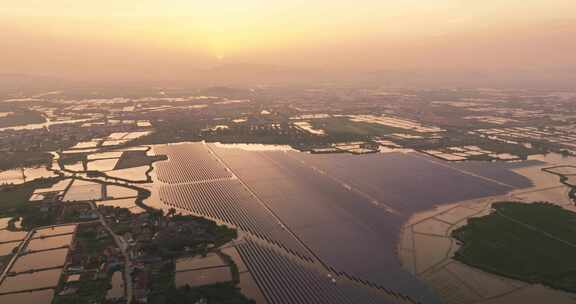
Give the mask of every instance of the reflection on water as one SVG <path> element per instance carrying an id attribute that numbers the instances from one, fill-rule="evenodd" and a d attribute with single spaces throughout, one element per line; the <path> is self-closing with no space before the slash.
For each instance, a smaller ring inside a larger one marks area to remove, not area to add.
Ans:
<path id="1" fill-rule="evenodd" d="M 17 131 L 20 130 L 30 130 L 46 128 L 48 129 L 53 125 L 66 124 L 84 122 L 92 120 L 92 118 L 88 119 L 67 120 L 57 121 L 52 121 L 48 118 L 46 122 L 42 123 L 30 124 L 15 126 L 0 128 L 0 131 L 11 130 Z"/>
<path id="2" fill-rule="evenodd" d="M 122 208 L 131 208 L 136 206 L 135 203 L 135 198 L 128 198 L 124 199 L 106 200 L 105 200 L 97 202 L 98 205 L 110 206 Z"/>
<path id="3" fill-rule="evenodd" d="M 392 148 L 380 146 L 378 151 L 381 153 L 407 153 L 414 152 L 414 150 L 412 149 L 394 148 Z"/>
<path id="4" fill-rule="evenodd" d="M 30 273 L 19 274 L 15 276 L 10 276 L 5 279 L 0 286 L 0 293 L 15 292 L 15 291 L 28 290 L 43 288 L 48 288 L 57 286 L 61 273 L 61 269 L 51 269 L 53 270 L 48 270 Z M 12 303 L 10 302 L 0 302 L 1 303 Z"/>
<path id="5" fill-rule="evenodd" d="M 26 249 L 30 251 L 37 251 L 49 249 L 57 248 L 69 245 L 72 240 L 72 233 L 67 235 L 57 236 L 39 239 L 34 239 L 27 245 Z"/>
<path id="6" fill-rule="evenodd" d="M 16 231 L 0 230 L 0 242 L 9 242 L 14 241 L 21 240 L 25 238 L 27 234 L 27 232 L 23 231 Z"/>
<path id="7" fill-rule="evenodd" d="M 137 191 L 130 188 L 120 186 L 112 185 L 108 185 L 106 186 L 107 190 L 107 198 L 120 198 L 137 197 L 138 193 Z"/>
<path id="8" fill-rule="evenodd" d="M 136 167 L 124 169 L 120 169 L 106 172 L 107 175 L 114 178 L 118 178 L 127 180 L 137 182 L 147 181 L 146 173 L 150 167 L 147 166 L 139 166 L 141 167 Z"/>
<path id="9" fill-rule="evenodd" d="M 438 298 L 400 266 L 395 250 L 402 223 L 416 212 L 428 209 L 435 205 L 507 193 L 515 188 L 525 188 L 531 185 L 530 181 L 508 169 L 509 164 L 497 163 L 465 163 L 459 164 L 444 162 L 414 153 L 376 153 L 360 156 L 345 154 L 323 154 L 260 152 L 255 153 L 241 150 L 224 149 L 217 145 L 209 145 L 214 152 L 258 197 L 265 199 L 267 205 L 312 251 L 331 267 L 352 276 L 373 282 L 391 289 L 431 303 L 439 302 Z"/>
<path id="10" fill-rule="evenodd" d="M 16 262 L 10 270 L 10 271 L 19 273 L 24 271 L 58 267 L 63 266 L 65 262 L 68 249 L 64 248 L 65 249 L 59 249 L 27 254 L 22 256 L 19 256 Z"/>
<path id="11" fill-rule="evenodd" d="M 61 234 L 69 234 L 74 232 L 76 228 L 76 224 L 71 224 L 73 225 L 68 225 L 62 226 L 52 227 L 36 230 L 36 233 L 34 234 L 34 238 L 37 238 L 49 236 Z"/>
<path id="12" fill-rule="evenodd" d="M 4 229 L 8 227 L 8 224 L 11 219 L 11 217 L 8 217 L 4 218 L 0 218 L 0 230 Z"/>
<path id="13" fill-rule="evenodd" d="M 11 294 L 4 295 L 0 296 L 0 303 L 7 303 L 30 304 L 47 303 L 51 303 L 52 299 L 54 295 L 54 291 L 51 289 L 47 289 L 49 290 L 45 290 L 30 292 L 26 292 Z"/>
<path id="14" fill-rule="evenodd" d="M 0 243 L 0 257 L 12 254 L 14 249 L 20 245 L 20 242 L 10 242 L 8 243 Z"/>
<path id="15" fill-rule="evenodd" d="M 561 154 L 557 153 L 550 153 L 546 154 L 532 155 L 528 157 L 528 160 L 536 160 L 544 162 L 551 164 L 576 164 L 576 157 L 570 156 L 565 156 Z"/>
<path id="16" fill-rule="evenodd" d="M 56 174 L 45 167 L 33 167 L 29 168 L 21 168 L 8 170 L 4 171 L 0 171 L 0 184 L 21 184 L 25 182 L 34 180 L 40 178 L 47 178 L 56 176 Z"/>
<path id="17" fill-rule="evenodd" d="M 232 144 L 214 143 L 215 146 L 219 148 L 238 149 L 249 151 L 297 151 L 290 146 L 286 145 L 277 145 L 255 144 Z"/>

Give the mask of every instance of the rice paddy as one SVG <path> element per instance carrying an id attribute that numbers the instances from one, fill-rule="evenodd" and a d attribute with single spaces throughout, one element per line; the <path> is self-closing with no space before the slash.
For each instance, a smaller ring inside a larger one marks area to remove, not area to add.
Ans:
<path id="1" fill-rule="evenodd" d="M 54 269 L 52 270 L 47 270 L 30 273 L 25 273 L 14 276 L 10 276 L 5 279 L 0 286 L 0 294 L 5 293 L 46 288 L 52 288 L 57 286 L 60 277 L 61 269 Z"/>
<path id="2" fill-rule="evenodd" d="M 32 251 L 40 251 L 50 249 L 59 248 L 67 246 L 71 243 L 72 239 L 72 234 L 68 234 L 64 235 L 55 236 L 47 238 L 34 239 L 30 241 L 26 247 L 27 250 Z"/>
<path id="3" fill-rule="evenodd" d="M 17 241 L 15 242 L 0 243 L 0 256 L 4 256 L 12 254 L 13 250 L 19 246 L 20 244 L 21 243 Z"/>
<path id="4" fill-rule="evenodd" d="M 13 264 L 9 264 L 8 274 L 0 284 L 0 303 L 20 303 L 25 304 L 46 303 L 50 303 L 54 295 L 54 289 L 58 284 L 68 253 L 68 246 L 71 244 L 76 225 L 67 225 L 40 229 L 31 232 L 30 236 L 25 241 L 26 247 L 20 249 L 18 256 L 13 256 L 12 259 Z M 21 242 L 13 242 L 5 248 L 7 248 L 19 246 Z M 1 247 L 6 244 L 0 244 Z"/>
<path id="5" fill-rule="evenodd" d="M 124 180 L 127 180 L 133 182 L 146 182 L 148 179 L 146 173 L 149 169 L 149 166 L 139 166 L 141 167 L 136 167 L 124 169 L 120 169 L 106 172 L 107 176 Z"/>
<path id="6" fill-rule="evenodd" d="M 31 253 L 18 257 L 15 263 L 10 270 L 13 272 L 19 273 L 34 270 L 38 270 L 48 268 L 55 268 L 64 266 L 68 249 L 64 248 L 65 249 L 58 249 L 39 252 L 35 253 Z"/>
<path id="7" fill-rule="evenodd" d="M 52 236 L 63 234 L 69 234 L 73 233 L 76 229 L 76 225 L 63 225 L 65 226 L 60 226 L 52 227 L 41 229 L 36 230 L 33 236 L 34 238 L 38 238 Z"/>
<path id="8" fill-rule="evenodd" d="M 102 185 L 97 183 L 81 181 L 82 180 L 75 180 L 64 196 L 63 201 L 73 202 L 76 201 L 81 201 L 98 200 L 102 199 Z"/>
<path id="9" fill-rule="evenodd" d="M 23 240 L 26 237 L 27 233 L 26 231 L 18 231 L 0 230 L 0 242 L 10 242 Z"/>
<path id="10" fill-rule="evenodd" d="M 0 295 L 0 303 L 10 303 L 29 304 L 46 303 L 50 303 L 54 295 L 54 291 L 51 289 L 45 289 L 47 290 L 42 290 L 30 292 L 23 292 Z"/>
<path id="11" fill-rule="evenodd" d="M 45 167 L 37 167 L 33 168 L 27 168 L 7 170 L 4 171 L 0 170 L 0 184 L 21 184 L 27 181 L 31 181 L 35 179 L 41 178 L 45 178 L 54 177 L 55 173 L 49 170 Z"/>

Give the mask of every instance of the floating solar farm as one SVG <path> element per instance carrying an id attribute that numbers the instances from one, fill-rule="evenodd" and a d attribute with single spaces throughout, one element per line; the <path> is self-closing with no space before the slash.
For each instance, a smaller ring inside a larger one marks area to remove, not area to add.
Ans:
<path id="1" fill-rule="evenodd" d="M 218 144 L 192 143 L 153 146 L 155 155 L 166 155 L 169 159 L 154 164 L 160 199 L 165 208 L 174 208 L 180 212 L 203 216 L 239 229 L 241 237 L 234 245 L 255 281 L 269 303 L 405 303 L 418 302 L 435 303 L 439 300 L 429 289 L 401 267 L 396 251 L 401 225 L 414 213 L 429 209 L 436 205 L 507 193 L 511 190 L 531 186 L 529 180 L 509 170 L 514 164 L 486 163 L 482 165 L 450 163 L 420 154 L 382 153 L 360 156 L 345 154 L 328 154 L 318 155 L 289 151 L 251 151 Z"/>

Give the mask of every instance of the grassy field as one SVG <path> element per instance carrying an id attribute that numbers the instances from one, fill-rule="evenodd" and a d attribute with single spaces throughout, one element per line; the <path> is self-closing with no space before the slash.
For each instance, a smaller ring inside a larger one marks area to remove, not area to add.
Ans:
<path id="1" fill-rule="evenodd" d="M 50 187 L 62 179 L 59 177 L 53 177 L 55 178 L 39 179 L 22 184 L 13 186 L 9 185 L 0 187 L 0 216 L 8 216 L 15 215 L 22 211 L 35 189 L 42 187 L 45 188 Z"/>
<path id="2" fill-rule="evenodd" d="M 255 304 L 255 302 L 245 297 L 241 292 L 239 288 L 232 283 L 220 283 L 201 287 L 191 288 L 187 286 L 175 289 L 168 294 L 165 303 L 168 304 L 194 303 L 204 298 L 208 300 L 208 303 L 231 304 Z"/>
<path id="3" fill-rule="evenodd" d="M 455 254 L 455 259 L 469 265 L 504 276 L 532 283 L 537 283 L 572 292 L 576 292 L 576 229 L 576 214 L 551 204 L 545 203 L 535 203 L 529 204 L 510 202 L 501 202 L 493 205 L 495 211 L 489 215 L 483 217 L 470 219 L 466 225 L 454 231 L 453 236 L 464 244 Z"/>
<path id="4" fill-rule="evenodd" d="M 0 152 L 0 170 L 6 170 L 14 168 L 33 166 L 49 165 L 52 159 L 51 153 L 42 152 L 28 151 L 19 151 L 17 152 Z"/>
<path id="5" fill-rule="evenodd" d="M 0 128 L 16 126 L 30 124 L 44 123 L 46 120 L 40 112 L 29 110 L 25 108 L 12 108 L 4 106 L 0 106 L 0 112 L 9 111 L 14 111 L 14 114 L 9 115 L 5 117 L 0 118 Z"/>
<path id="6" fill-rule="evenodd" d="M 359 122 L 353 122 L 346 118 L 330 118 L 326 119 L 311 120 L 314 128 L 321 129 L 325 131 L 330 136 L 339 138 L 350 139 L 369 138 L 375 136 L 380 136 L 395 133 L 405 133 L 414 134 L 413 131 L 398 128 L 390 127 L 378 124 Z"/>
<path id="7" fill-rule="evenodd" d="M 90 303 L 105 303 L 105 297 L 107 292 L 110 287 L 109 279 L 101 279 L 93 280 L 87 279 L 83 280 L 76 284 L 78 286 L 78 290 L 75 294 L 64 296 L 57 296 L 53 298 L 52 304 L 67 304 Z"/>

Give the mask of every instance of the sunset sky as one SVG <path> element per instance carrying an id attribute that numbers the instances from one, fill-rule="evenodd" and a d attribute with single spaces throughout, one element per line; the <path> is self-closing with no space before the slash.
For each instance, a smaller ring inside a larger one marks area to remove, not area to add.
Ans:
<path id="1" fill-rule="evenodd" d="M 386 69 L 437 69 L 441 68 L 466 69 L 488 68 L 497 69 L 576 69 L 576 0 L 290 0 L 213 0 L 209 1 L 189 0 L 0 0 L 0 41 L 2 73 L 27 73 L 76 77 L 115 77 L 135 77 L 144 73 L 178 74 L 188 70 L 207 68 L 221 64 L 250 63 L 306 68 L 371 70 Z"/>

